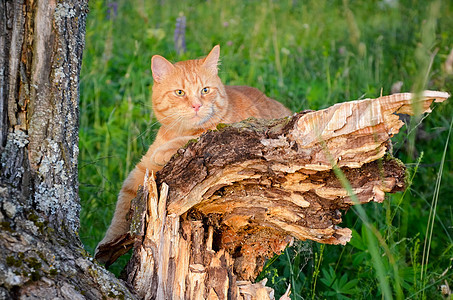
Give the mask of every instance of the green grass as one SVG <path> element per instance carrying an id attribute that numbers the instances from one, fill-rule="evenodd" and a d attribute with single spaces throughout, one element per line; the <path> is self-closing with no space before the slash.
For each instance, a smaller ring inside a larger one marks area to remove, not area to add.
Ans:
<path id="1" fill-rule="evenodd" d="M 103 236 L 113 214 L 117 194 L 124 179 L 152 142 L 159 125 L 153 117 L 149 100 L 151 83 L 150 60 L 153 54 L 160 54 L 173 61 L 205 56 L 216 43 L 221 45 L 221 78 L 227 84 L 251 85 L 258 88 L 295 111 L 325 108 L 337 102 L 389 94 L 393 83 L 403 81 L 402 91 L 439 90 L 453 92 L 453 75 L 445 72 L 444 64 L 453 45 L 453 3 L 449 1 L 296 1 L 217 1 L 100 1 L 92 0 L 90 6 L 81 79 L 79 176 L 82 207 L 80 236 L 90 254 Z M 269 260 L 260 278 L 267 277 L 279 296 L 291 282 L 293 299 L 443 299 L 439 287 L 446 282 L 453 287 L 452 259 L 453 255 L 453 148 L 449 139 L 453 113 L 452 98 L 446 103 L 436 105 L 433 112 L 425 119 L 413 118 L 394 140 L 394 154 L 408 166 L 410 186 L 406 192 L 388 196 L 383 204 L 369 204 L 352 209 L 346 214 L 342 226 L 353 228 L 353 239 L 345 246 L 320 245 L 312 242 L 299 242 L 279 256 Z M 187 51 L 178 56 L 174 45 L 173 36 L 176 20 L 183 13 L 187 19 L 186 37 Z M 124 258 L 111 268 L 117 275 L 128 258 Z M 111 7 L 118 4 L 116 15 Z"/>

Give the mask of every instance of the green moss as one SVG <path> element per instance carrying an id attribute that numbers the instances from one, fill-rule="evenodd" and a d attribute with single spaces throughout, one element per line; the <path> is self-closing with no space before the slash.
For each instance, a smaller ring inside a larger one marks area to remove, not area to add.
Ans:
<path id="1" fill-rule="evenodd" d="M 44 230 L 47 223 L 45 222 L 35 222 L 35 226 L 37 226 L 40 232 L 40 233 L 44 233 Z"/>
<path id="2" fill-rule="evenodd" d="M 51 268 L 49 271 L 49 273 L 51 276 L 55 276 L 59 273 L 58 272 L 55 268 Z"/>
<path id="3" fill-rule="evenodd" d="M 48 221 L 39 221 L 41 220 L 39 216 L 33 213 L 31 213 L 27 216 L 28 220 L 29 220 L 33 222 L 36 227 L 37 227 L 41 234 L 45 233 L 44 232 L 44 230 L 48 223 Z"/>
<path id="4" fill-rule="evenodd" d="M 115 295 L 111 290 L 108 294 L 108 297 L 111 298 L 121 299 L 121 300 L 125 299 L 125 297 L 123 293 L 118 291 L 121 294 Z"/>
<path id="5" fill-rule="evenodd" d="M 221 130 L 222 129 L 230 126 L 230 125 L 223 123 L 219 123 L 216 127 L 217 130 Z"/>
<path id="6" fill-rule="evenodd" d="M 14 232 L 14 231 L 11 227 L 10 223 L 7 221 L 2 221 L 4 222 L 0 222 L 0 228 L 3 230 L 10 232 Z"/>
<path id="7" fill-rule="evenodd" d="M 35 214 L 32 213 L 28 215 L 28 220 L 33 221 L 31 222 L 35 222 L 38 221 L 39 217 Z"/>
<path id="8" fill-rule="evenodd" d="M 16 267 L 20 267 L 22 265 L 22 261 L 23 260 L 17 259 L 13 256 L 9 256 L 7 257 L 6 258 L 6 262 L 8 266 L 12 267 L 12 266 Z"/>
<path id="9" fill-rule="evenodd" d="M 87 270 L 90 275 L 95 278 L 98 277 L 98 273 L 95 269 L 90 266 Z"/>
<path id="10" fill-rule="evenodd" d="M 83 248 L 79 250 L 81 251 L 79 251 L 81 255 L 85 258 L 90 258 L 92 257 L 91 254 L 84 249 Z"/>
<path id="11" fill-rule="evenodd" d="M 45 255 L 43 255 L 45 254 L 41 252 L 37 252 L 38 255 L 40 259 L 46 263 L 48 263 L 48 262 Z"/>
<path id="12" fill-rule="evenodd" d="M 40 261 L 34 257 L 28 257 L 30 258 L 25 259 L 26 264 L 31 268 L 37 270 L 41 269 L 42 265 Z"/>
<path id="13" fill-rule="evenodd" d="M 8 266 L 13 266 L 15 261 L 14 257 L 13 256 L 10 256 L 6 257 L 6 262 Z"/>
<path id="14" fill-rule="evenodd" d="M 30 273 L 30 276 L 29 276 L 32 281 L 36 281 L 40 280 L 41 276 L 42 277 L 39 272 L 40 271 L 34 271 Z"/>
<path id="15" fill-rule="evenodd" d="M 45 228 L 48 234 L 52 234 L 56 231 L 51 227 L 47 227 Z"/>
<path id="16" fill-rule="evenodd" d="M 181 148 L 187 148 L 190 144 L 195 143 L 199 140 L 197 139 L 191 139 Z M 175 156 L 177 154 L 176 152 Z"/>

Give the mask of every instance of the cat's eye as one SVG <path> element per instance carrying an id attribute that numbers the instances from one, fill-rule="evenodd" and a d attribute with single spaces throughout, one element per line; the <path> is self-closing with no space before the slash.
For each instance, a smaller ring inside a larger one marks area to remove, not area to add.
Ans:
<path id="1" fill-rule="evenodd" d="M 175 90 L 175 94 L 178 96 L 184 96 L 185 94 L 186 93 L 182 90 Z"/>
<path id="2" fill-rule="evenodd" d="M 201 94 L 203 95 L 208 94 L 210 90 L 209 87 L 205 87 L 201 90 Z"/>

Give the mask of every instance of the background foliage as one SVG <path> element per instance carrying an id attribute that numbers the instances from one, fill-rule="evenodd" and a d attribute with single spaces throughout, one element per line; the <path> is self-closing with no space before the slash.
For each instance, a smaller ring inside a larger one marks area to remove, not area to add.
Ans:
<path id="1" fill-rule="evenodd" d="M 255 86 L 295 111 L 324 108 L 338 102 L 390 94 L 395 83 L 402 82 L 402 92 L 429 89 L 453 92 L 453 75 L 447 58 L 453 46 L 453 1 L 380 0 L 368 1 L 299 0 L 273 1 L 214 0 L 202 1 L 108 1 L 92 0 L 87 24 L 86 41 L 81 79 L 80 157 L 79 166 L 80 192 L 82 207 L 80 236 L 90 254 L 101 239 L 111 219 L 118 192 L 124 179 L 152 142 L 159 125 L 153 116 L 149 100 L 151 83 L 150 60 L 153 54 L 160 54 L 173 61 L 205 56 L 216 43 L 221 45 L 221 78 L 227 84 Z M 412 119 L 394 141 L 394 152 L 409 168 L 411 185 L 405 193 L 388 196 L 384 204 L 369 204 L 351 210 L 345 215 L 343 225 L 353 228 L 353 238 L 347 246 L 322 245 L 310 242 L 299 242 L 268 262 L 261 276 L 269 279 L 268 284 L 276 289 L 278 297 L 291 282 L 293 299 L 365 299 L 380 298 L 439 299 L 450 297 L 449 286 L 453 284 L 452 262 L 453 256 L 453 184 L 453 148 L 449 139 L 453 112 L 452 100 L 438 106 L 426 119 Z M 123 259 L 111 268 L 118 274 L 127 258 Z"/>

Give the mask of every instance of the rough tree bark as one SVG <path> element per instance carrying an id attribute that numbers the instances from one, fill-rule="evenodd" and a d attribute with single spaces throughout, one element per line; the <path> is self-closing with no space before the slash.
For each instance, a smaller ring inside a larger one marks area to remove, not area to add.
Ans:
<path id="1" fill-rule="evenodd" d="M 88 6 L 86 0 L 43 1 L 39 0 L 5 0 L 0 2 L 0 206 L 0 299 L 74 299 L 135 298 L 123 284 L 86 254 L 78 237 L 80 207 L 77 178 L 79 77 L 85 32 L 85 23 Z"/>
<path id="2" fill-rule="evenodd" d="M 397 115 L 428 112 L 432 101 L 442 102 L 450 96 L 446 93 L 426 91 L 420 95 L 407 93 L 337 104 L 322 111 L 299 113 L 290 118 L 269 121 L 253 119 L 230 125 L 220 125 L 217 131 L 208 132 L 179 151 L 162 170 L 154 176 L 145 177 L 144 186 L 132 203 L 131 232 L 100 248 L 98 257 L 111 262 L 134 245 L 134 253 L 126 269 L 127 280 L 141 299 L 273 299 L 273 291 L 262 283 L 252 283 L 262 268 L 266 259 L 284 249 L 293 238 L 332 244 L 345 244 L 351 237 L 351 230 L 337 226 L 341 221 L 341 212 L 356 203 L 361 204 L 371 201 L 382 202 L 386 192 L 401 191 L 405 185 L 405 166 L 389 154 L 389 140 L 404 124 Z M 338 177 L 340 171 L 350 184 L 349 192 Z"/>

